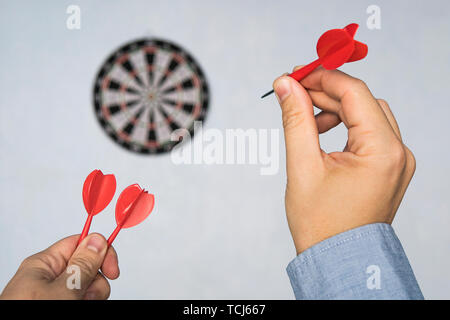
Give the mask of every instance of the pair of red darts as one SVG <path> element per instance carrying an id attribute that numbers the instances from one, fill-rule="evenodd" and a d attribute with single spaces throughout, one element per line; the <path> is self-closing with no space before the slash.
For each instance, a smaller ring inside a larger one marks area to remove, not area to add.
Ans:
<path id="1" fill-rule="evenodd" d="M 110 246 L 122 228 L 130 228 L 140 223 L 147 218 L 153 209 L 154 205 L 154 195 L 149 193 L 137 184 L 133 184 L 124 189 L 117 200 L 115 211 L 115 217 L 117 226 L 111 235 L 108 239 L 108 246 Z M 89 174 L 84 183 L 82 195 L 85 208 L 88 214 L 88 217 L 78 242 L 78 246 L 88 234 L 93 217 L 107 207 L 114 195 L 116 188 L 116 180 L 113 174 L 104 175 L 101 170 L 94 170 Z"/>
<path id="2" fill-rule="evenodd" d="M 336 69 L 345 63 L 357 61 L 365 58 L 368 52 L 368 48 L 367 45 L 353 39 L 359 25 L 353 22 L 342 29 L 334 29 L 326 31 L 319 39 L 317 43 L 316 50 L 318 55 L 318 59 L 294 72 L 288 75 L 294 79 L 300 81 L 321 65 L 328 70 Z M 274 92 L 272 89 L 260 98 L 264 98 Z"/>

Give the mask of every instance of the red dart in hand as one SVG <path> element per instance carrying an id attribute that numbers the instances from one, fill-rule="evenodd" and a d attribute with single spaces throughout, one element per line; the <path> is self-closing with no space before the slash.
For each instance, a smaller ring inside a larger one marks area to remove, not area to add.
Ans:
<path id="1" fill-rule="evenodd" d="M 326 32 L 319 38 L 316 48 L 319 59 L 288 75 L 299 82 L 315 69 L 321 65 L 328 70 L 332 70 L 337 68 L 347 62 L 351 62 L 363 59 L 368 54 L 368 47 L 364 43 L 354 40 L 354 36 L 359 26 L 358 24 L 352 23 L 342 29 L 333 29 Z M 274 92 L 272 89 L 260 98 L 264 98 Z"/>
<path id="2" fill-rule="evenodd" d="M 84 183 L 82 195 L 85 208 L 88 214 L 88 217 L 84 226 L 83 230 L 79 239 L 78 244 L 87 236 L 92 220 L 93 216 L 102 211 L 111 201 L 114 195 L 116 187 L 116 181 L 115 176 L 111 174 L 104 176 L 101 170 L 94 170 L 89 174 Z"/>
<path id="3" fill-rule="evenodd" d="M 134 184 L 127 187 L 120 195 L 116 205 L 115 214 L 117 226 L 111 235 L 108 240 L 108 245 L 110 246 L 121 229 L 132 227 L 142 222 L 152 212 L 154 205 L 154 195 L 149 193 L 143 189 L 138 184 Z"/>

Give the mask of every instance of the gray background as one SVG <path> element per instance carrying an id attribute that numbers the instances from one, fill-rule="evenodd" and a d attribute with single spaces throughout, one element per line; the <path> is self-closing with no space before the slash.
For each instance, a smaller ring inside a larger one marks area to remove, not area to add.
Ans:
<path id="1" fill-rule="evenodd" d="M 268 89 L 276 76 L 315 58 L 315 43 L 323 31 L 356 22 L 362 25 L 356 36 L 370 46 L 366 60 L 345 66 L 341 69 L 365 80 L 375 95 L 386 99 L 397 117 L 405 142 L 417 156 L 417 171 L 397 215 L 394 226 L 403 244 L 425 296 L 429 298 L 450 298 L 450 239 L 449 192 L 450 154 L 448 146 L 450 111 L 448 107 L 450 17 L 450 1 L 300 1 L 2 1 L 0 11 L 1 52 L 0 93 L 0 288 L 6 284 L 23 258 L 70 234 L 80 232 L 86 217 L 81 197 L 83 179 L 94 167 L 117 174 L 118 191 L 135 181 L 148 186 L 157 196 L 156 209 L 144 224 L 121 232 L 116 242 L 122 274 L 112 285 L 112 298 L 294 298 L 284 267 L 296 255 L 285 218 L 283 199 L 285 182 L 283 141 L 280 135 L 280 171 L 278 175 L 262 176 L 255 165 L 205 165 L 175 166 L 168 156 L 139 156 L 126 151 L 114 144 L 103 132 L 93 114 L 91 99 L 94 76 L 107 55 L 125 42 L 143 36 L 158 36 L 180 44 L 194 55 L 205 71 L 211 85 L 212 103 L 204 128 L 281 128 L 280 111 L 274 96 L 261 101 L 259 96 Z M 95 218 L 91 230 L 109 235 L 115 225 L 112 205 Z M 325 150 L 334 151 L 344 147 L 346 131 L 341 127 L 321 138 Z M 66 9 L 71 3 L 81 6 L 81 30 L 66 29 Z M 371 3 L 381 6 L 382 30 L 368 30 L 366 9 Z"/>

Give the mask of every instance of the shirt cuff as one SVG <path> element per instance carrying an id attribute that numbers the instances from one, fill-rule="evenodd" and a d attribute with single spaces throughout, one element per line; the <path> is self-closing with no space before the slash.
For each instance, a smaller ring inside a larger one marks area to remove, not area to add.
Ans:
<path id="1" fill-rule="evenodd" d="M 342 233 L 327 239 L 307 249 L 288 264 L 287 271 L 296 299 L 424 299 L 402 246 L 393 229 L 389 224 L 381 223 L 375 223 L 356 228 Z"/>

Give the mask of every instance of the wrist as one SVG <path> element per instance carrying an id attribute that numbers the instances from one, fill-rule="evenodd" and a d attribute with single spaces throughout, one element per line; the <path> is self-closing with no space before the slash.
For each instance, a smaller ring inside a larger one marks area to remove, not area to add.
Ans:
<path id="1" fill-rule="evenodd" d="M 339 224 L 334 222 L 330 223 L 331 222 L 319 224 L 310 225 L 294 230 L 293 231 L 291 227 L 291 232 L 295 248 L 296 248 L 296 254 L 298 255 L 310 248 L 318 244 L 323 241 L 345 232 L 367 225 L 377 223 L 391 224 L 391 221 L 385 221 L 382 219 L 372 219 L 374 220 L 362 221 L 355 221 L 352 223 Z"/>

